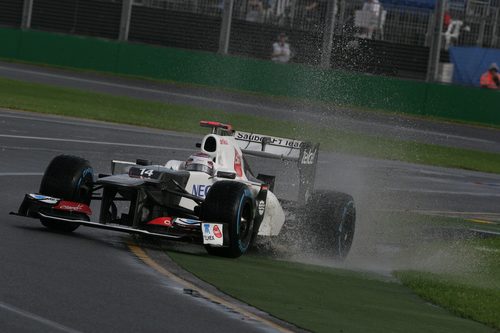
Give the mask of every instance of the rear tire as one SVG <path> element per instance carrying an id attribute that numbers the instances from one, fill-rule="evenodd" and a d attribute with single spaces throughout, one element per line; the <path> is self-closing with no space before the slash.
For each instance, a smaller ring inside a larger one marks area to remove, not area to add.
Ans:
<path id="1" fill-rule="evenodd" d="M 229 247 L 219 247 L 205 246 L 208 253 L 212 255 L 235 258 L 240 256 L 249 250 L 253 241 L 254 232 L 255 200 L 249 188 L 244 184 L 233 181 L 220 181 L 212 185 L 201 208 L 200 217 L 202 221 L 224 223 L 228 225 Z"/>
<path id="2" fill-rule="evenodd" d="M 343 260 L 348 255 L 353 241 L 355 229 L 356 211 L 353 198 L 349 194 L 327 191 L 322 192 L 317 192 L 312 195 L 307 206 L 308 216 L 314 229 L 316 248 L 323 254 Z"/>
<path id="3" fill-rule="evenodd" d="M 92 192 L 93 174 L 93 170 L 88 161 L 79 157 L 68 155 L 58 155 L 50 163 L 45 172 L 41 182 L 39 193 L 45 195 L 58 198 L 69 201 L 82 203 L 89 205 L 91 200 Z M 56 231 L 69 233 L 77 229 L 80 224 L 72 223 L 67 223 L 55 220 L 41 218 L 41 223 L 49 229 Z"/>

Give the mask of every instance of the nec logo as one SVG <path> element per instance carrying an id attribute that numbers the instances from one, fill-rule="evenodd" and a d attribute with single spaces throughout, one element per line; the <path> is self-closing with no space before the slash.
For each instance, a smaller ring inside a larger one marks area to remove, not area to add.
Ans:
<path id="1" fill-rule="evenodd" d="M 314 149 L 309 149 L 311 150 L 304 150 L 303 155 L 301 160 L 301 164 L 305 164 L 309 165 L 314 164 L 315 156 L 316 158 L 316 152 L 318 152 Z"/>
<path id="2" fill-rule="evenodd" d="M 196 195 L 195 196 L 204 198 L 207 194 L 211 186 L 212 185 L 193 185 L 192 188 L 192 195 Z"/>

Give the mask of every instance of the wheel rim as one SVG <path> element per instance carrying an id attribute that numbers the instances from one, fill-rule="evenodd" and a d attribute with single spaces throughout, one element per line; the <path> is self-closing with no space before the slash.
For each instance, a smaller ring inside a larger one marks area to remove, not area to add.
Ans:
<path id="1" fill-rule="evenodd" d="M 252 208 L 250 202 L 246 201 L 242 209 L 239 217 L 238 230 L 238 238 L 241 251 L 245 251 L 249 245 L 252 231 L 252 220 L 253 222 L 252 213 Z"/>
<path id="2" fill-rule="evenodd" d="M 84 203 L 89 204 L 91 199 L 92 188 L 93 176 L 93 169 L 91 168 L 85 168 L 87 169 L 83 170 L 82 175 L 79 180 L 77 186 L 76 190 L 77 196 L 79 201 L 83 201 Z"/>
<path id="3" fill-rule="evenodd" d="M 248 224 L 248 222 L 246 218 L 242 217 L 240 219 L 240 227 L 239 234 L 243 236 L 243 238 L 244 238 L 247 232 Z"/>
<path id="4" fill-rule="evenodd" d="M 352 201 L 345 206 L 342 216 L 342 220 L 337 231 L 336 241 L 337 245 L 337 250 L 340 257 L 345 257 L 349 251 L 351 246 L 354 234 L 354 228 L 355 214 L 354 205 Z"/>

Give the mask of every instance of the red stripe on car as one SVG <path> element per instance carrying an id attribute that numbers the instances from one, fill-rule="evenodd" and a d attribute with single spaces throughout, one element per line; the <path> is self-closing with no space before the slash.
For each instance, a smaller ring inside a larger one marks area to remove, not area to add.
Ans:
<path id="1" fill-rule="evenodd" d="M 53 207 L 54 209 L 59 210 L 71 212 L 83 213 L 84 214 L 89 215 L 93 214 L 89 206 L 85 204 L 77 202 L 67 201 L 61 200 L 57 205 Z"/>
<path id="2" fill-rule="evenodd" d="M 160 218 L 156 218 L 146 224 L 149 225 L 155 225 L 167 227 L 171 227 L 173 225 L 172 220 L 173 222 L 173 218 L 169 217 L 158 217 Z"/>
<path id="3" fill-rule="evenodd" d="M 234 164 L 234 169 L 238 176 L 241 177 L 243 176 L 242 165 L 241 161 L 241 157 L 237 150 L 235 148 L 234 153 L 235 151 Z"/>

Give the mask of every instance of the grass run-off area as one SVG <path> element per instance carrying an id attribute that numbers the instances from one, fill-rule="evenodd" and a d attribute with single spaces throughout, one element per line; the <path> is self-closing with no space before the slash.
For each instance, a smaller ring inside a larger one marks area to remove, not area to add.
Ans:
<path id="1" fill-rule="evenodd" d="M 344 270 L 308 265 L 277 261 L 256 256 L 245 256 L 237 260 L 198 255 L 170 252 L 169 255 L 185 269 L 230 295 L 271 314 L 276 317 L 313 332 L 420 332 L 491 332 L 492 330 L 481 324 L 455 316 L 443 309 L 432 305 L 417 297 L 408 289 L 394 281 L 381 279 L 371 275 Z M 428 279 L 425 291 L 429 293 L 439 290 L 432 301 L 440 303 L 442 299 L 449 301 L 454 299 L 457 287 L 440 284 L 427 274 L 422 273 L 422 279 Z M 496 303 L 498 311 L 498 292 L 494 295 L 488 295 L 489 300 Z M 471 287 L 463 292 L 473 296 L 475 289 Z M 409 281 L 405 280 L 408 284 L 414 277 L 404 273 Z M 482 300 L 478 299 L 475 305 L 479 306 Z M 424 294 L 418 289 L 418 294 Z"/>
<path id="2" fill-rule="evenodd" d="M 471 227 L 471 222 L 448 218 L 401 215 L 388 217 L 391 226 L 401 222 L 398 230 L 394 230 L 394 235 L 379 240 L 402 248 L 392 259 L 394 267 L 392 276 L 361 270 L 355 264 L 365 253 L 372 263 L 389 261 L 385 254 L 380 258 L 371 257 L 370 250 L 366 249 L 350 255 L 358 257 L 341 265 L 342 269 L 336 268 L 332 261 L 324 260 L 328 267 L 286 261 L 286 257 L 275 252 L 246 255 L 235 260 L 182 252 L 178 249 L 168 252 L 169 256 L 185 269 L 224 292 L 232 296 L 302 328 L 315 332 L 492 332 L 500 328 L 500 263 L 497 258 L 500 253 L 500 239 L 457 238 L 444 240 L 441 235 L 429 242 L 431 230 L 465 230 Z M 365 240 L 363 246 L 373 241 Z M 384 227 L 378 223 L 377 228 Z"/>
<path id="3" fill-rule="evenodd" d="M 177 131 L 205 134 L 206 129 L 201 129 L 198 124 L 201 119 L 216 120 L 233 124 L 238 130 L 309 140 L 321 143 L 322 149 L 339 152 L 378 158 L 395 160 L 496 173 L 500 173 L 500 154 L 491 153 L 412 142 L 402 140 L 377 137 L 306 124 L 300 124 L 228 112 L 155 102 L 71 89 L 4 79 L 0 79 L 0 107 L 44 113 L 144 126 Z"/>
<path id="4" fill-rule="evenodd" d="M 470 241 L 467 245 L 468 250 L 474 253 L 484 263 L 474 273 L 470 272 L 459 274 L 447 272 L 441 273 L 428 273 L 411 270 L 400 271 L 395 274 L 401 281 L 423 299 L 448 309 L 458 316 L 478 321 L 500 330 L 500 238 L 493 238 L 489 239 Z"/>

